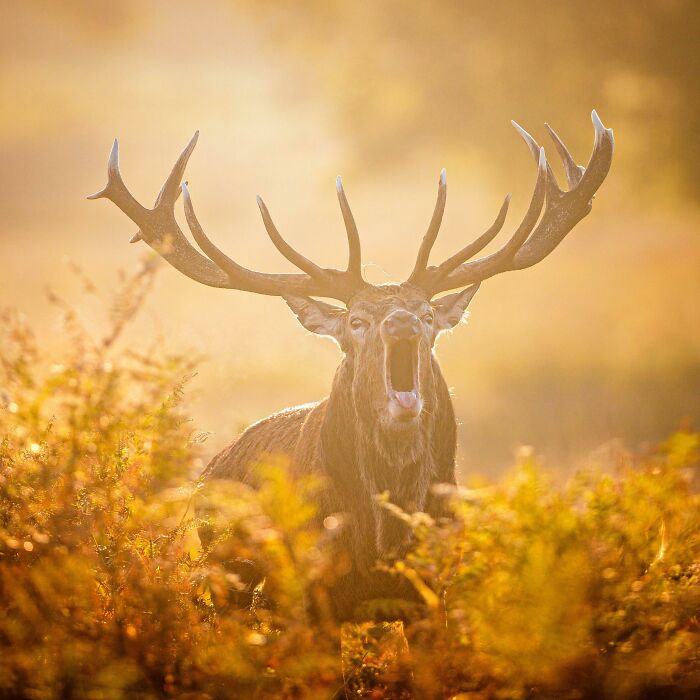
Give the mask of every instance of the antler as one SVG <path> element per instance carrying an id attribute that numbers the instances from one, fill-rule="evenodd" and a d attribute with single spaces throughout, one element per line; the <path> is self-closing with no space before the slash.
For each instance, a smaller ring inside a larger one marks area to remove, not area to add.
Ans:
<path id="1" fill-rule="evenodd" d="M 502 228 L 511 196 L 507 196 L 493 225 L 476 240 L 438 266 L 427 266 L 429 253 L 435 241 L 445 204 L 446 186 L 444 170 L 441 175 L 437 202 L 431 223 L 421 245 L 413 272 L 406 282 L 424 289 L 431 297 L 440 292 L 477 283 L 505 271 L 527 268 L 537 263 L 549 254 L 578 222 L 590 212 L 594 195 L 606 177 L 612 161 L 614 142 L 612 129 L 606 129 L 594 109 L 591 116 L 595 132 L 594 148 L 587 167 L 578 166 L 560 138 L 549 125 L 545 125 L 564 164 L 569 190 L 561 190 L 547 161 L 542 147 L 518 124 L 511 122 L 528 145 L 538 165 L 538 177 L 528 210 L 515 234 L 499 251 L 475 260 L 469 260 L 489 244 Z"/>
<path id="2" fill-rule="evenodd" d="M 115 139 L 108 163 L 108 181 L 104 189 L 88 197 L 88 199 L 108 198 L 139 226 L 139 231 L 131 238 L 131 242 L 143 240 L 176 269 L 197 282 L 214 287 L 234 289 L 275 296 L 295 295 L 328 297 L 347 302 L 354 294 L 367 285 L 361 275 L 361 251 L 358 233 L 339 177 L 337 181 L 338 195 L 348 237 L 349 257 L 347 269 L 343 271 L 320 267 L 292 248 L 282 237 L 276 228 L 262 199 L 257 198 L 267 233 L 278 250 L 304 273 L 261 273 L 241 266 L 220 250 L 205 234 L 195 214 L 187 184 L 182 182 L 186 165 L 198 139 L 197 131 L 178 159 L 160 191 L 153 209 L 147 209 L 133 197 L 124 184 L 119 168 L 118 143 Z M 205 255 L 192 246 L 181 230 L 175 218 L 174 205 L 182 191 L 186 220 L 196 242 Z"/>

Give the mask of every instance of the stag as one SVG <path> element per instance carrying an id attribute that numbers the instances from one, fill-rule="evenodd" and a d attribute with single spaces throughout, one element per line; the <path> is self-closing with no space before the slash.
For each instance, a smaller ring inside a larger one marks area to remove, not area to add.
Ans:
<path id="1" fill-rule="evenodd" d="M 411 536 L 403 522 L 378 505 L 375 495 L 388 490 L 392 502 L 406 510 L 441 515 L 441 506 L 432 487 L 441 483 L 455 484 L 456 423 L 449 391 L 432 350 L 438 335 L 460 323 L 481 282 L 503 272 L 528 268 L 548 256 L 567 234 L 591 210 L 593 198 L 609 171 L 613 154 L 613 134 L 592 111 L 595 141 L 587 167 L 578 166 L 557 133 L 546 125 L 563 164 L 569 189 L 561 189 L 541 147 L 530 134 L 513 122 L 538 164 L 535 186 L 527 211 L 511 237 L 498 251 L 473 259 L 495 238 L 504 225 L 511 196 L 506 197 L 493 224 L 482 235 L 437 266 L 428 262 L 442 220 L 446 199 L 446 171 L 440 173 L 436 205 L 409 278 L 400 284 L 371 285 L 362 278 L 360 237 L 339 177 L 335 185 L 350 247 L 346 270 L 322 268 L 294 249 L 279 233 L 261 197 L 257 200 L 267 234 L 279 252 L 302 272 L 290 274 L 261 273 L 242 266 L 209 240 L 195 213 L 183 172 L 199 136 L 195 133 L 164 183 L 152 209 L 145 208 L 129 193 L 120 174 L 116 139 L 109 158 L 107 186 L 88 198 L 108 198 L 139 227 L 131 242 L 143 240 L 177 270 L 203 285 L 282 297 L 306 330 L 335 339 L 344 354 L 328 397 L 317 403 L 289 408 L 253 424 L 212 460 L 205 471 L 206 481 L 230 479 L 256 486 L 255 464 L 267 453 L 287 454 L 292 476 L 321 475 L 325 486 L 317 502 L 319 521 L 333 514 L 343 513 L 344 533 L 333 541 L 348 553 L 350 565 L 332 584 L 331 597 L 338 617 L 349 617 L 357 603 L 366 599 L 410 594 L 397 582 L 375 568 L 376 560 L 404 554 Z M 201 253 L 188 240 L 176 222 L 174 204 L 182 192 L 186 221 Z M 213 532 L 204 526 L 199 533 L 205 547 L 212 541 Z M 248 584 L 256 581 L 255 567 L 247 569 Z M 338 299 L 344 306 L 333 305 L 318 298 Z"/>

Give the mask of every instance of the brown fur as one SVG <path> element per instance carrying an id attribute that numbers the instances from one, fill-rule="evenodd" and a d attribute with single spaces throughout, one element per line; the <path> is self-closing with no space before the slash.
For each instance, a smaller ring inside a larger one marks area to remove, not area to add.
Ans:
<path id="1" fill-rule="evenodd" d="M 456 426 L 450 395 L 431 348 L 438 332 L 455 324 L 444 319 L 446 312 L 461 319 L 464 308 L 453 308 L 465 293 L 456 294 L 444 308 L 430 303 L 424 294 L 408 286 L 386 285 L 365 290 L 349 303 L 347 311 L 321 304 L 323 317 L 331 320 L 333 332 L 319 326 L 318 303 L 308 299 L 290 304 L 305 327 L 334 336 L 346 353 L 337 371 L 330 396 L 319 403 L 288 409 L 255 423 L 211 461 L 206 471 L 206 480 L 233 479 L 255 486 L 255 476 L 251 468 L 268 454 L 279 453 L 289 456 L 292 475 L 315 474 L 324 477 L 326 487 L 318 502 L 320 520 L 333 513 L 343 513 L 346 524 L 338 543 L 350 552 L 352 569 L 332 586 L 331 595 L 337 616 L 348 618 L 357 603 L 369 598 L 412 596 L 410 588 L 373 569 L 376 559 L 404 554 L 411 537 L 404 524 L 374 502 L 373 495 L 388 490 L 392 502 L 411 512 L 420 510 L 439 516 L 438 505 L 430 496 L 430 485 L 455 481 Z M 424 404 L 417 419 L 405 425 L 392 422 L 386 411 L 387 394 L 384 382 L 383 320 L 396 308 L 436 316 L 432 324 L 423 323 L 418 345 L 420 392 Z M 349 322 L 357 313 L 367 319 L 368 325 L 359 338 Z M 205 545 L 211 540 L 211 533 L 205 529 L 200 532 Z"/>

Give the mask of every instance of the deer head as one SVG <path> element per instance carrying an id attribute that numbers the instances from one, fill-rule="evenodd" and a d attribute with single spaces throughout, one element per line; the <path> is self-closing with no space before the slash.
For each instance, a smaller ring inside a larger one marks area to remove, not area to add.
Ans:
<path id="1" fill-rule="evenodd" d="M 144 208 L 128 191 L 119 172 L 117 140 L 109 157 L 107 186 L 89 199 L 108 198 L 140 227 L 130 241 L 143 240 L 174 267 L 196 281 L 206 285 L 283 297 L 306 330 L 336 339 L 346 356 L 346 363 L 352 370 L 349 390 L 359 413 L 387 433 L 407 432 L 433 411 L 437 366 L 431 353 L 437 335 L 459 323 L 481 282 L 500 273 L 529 267 L 546 257 L 591 209 L 593 196 L 609 172 L 613 151 L 613 134 L 592 111 L 595 140 L 588 167 L 578 166 L 554 130 L 546 126 L 564 165 L 569 189 L 562 191 L 546 159 L 545 152 L 529 134 L 513 122 L 534 156 L 538 172 L 530 205 L 511 238 L 497 252 L 474 259 L 494 238 L 504 225 L 510 198 L 506 197 L 493 225 L 483 234 L 439 265 L 429 265 L 429 256 L 439 230 L 446 202 L 446 175 L 444 169 L 439 178 L 437 202 L 410 276 L 401 284 L 370 285 L 362 278 L 360 238 L 339 177 L 337 181 L 337 192 L 350 247 L 346 270 L 322 268 L 292 248 L 278 232 L 262 199 L 257 200 L 268 235 L 280 253 L 302 271 L 294 274 L 261 273 L 245 268 L 223 253 L 205 234 L 195 214 L 183 172 L 198 138 L 197 132 L 185 148 L 165 182 L 152 209 Z M 193 237 L 204 255 L 189 243 L 176 222 L 173 205 L 182 191 L 186 219 Z M 317 297 L 336 299 L 344 303 L 343 308 L 321 301 Z M 435 298 L 441 291 L 462 290 Z"/>

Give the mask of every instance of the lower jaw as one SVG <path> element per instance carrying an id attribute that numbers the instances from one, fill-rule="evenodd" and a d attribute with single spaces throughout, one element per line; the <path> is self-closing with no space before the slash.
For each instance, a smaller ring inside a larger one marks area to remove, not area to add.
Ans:
<path id="1" fill-rule="evenodd" d="M 382 429 L 385 435 L 404 435 L 409 436 L 415 434 L 417 434 L 420 423 L 418 417 L 411 420 L 404 420 L 390 419 L 385 422 Z"/>
<path id="2" fill-rule="evenodd" d="M 421 397 L 419 395 L 416 404 L 416 405 L 410 409 L 403 408 L 395 399 L 389 399 L 389 403 L 387 409 L 387 424 L 390 429 L 399 430 L 405 430 L 415 426 L 419 421 L 422 412 L 423 404 Z"/>

